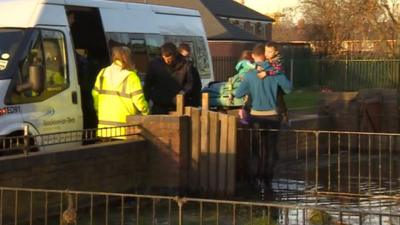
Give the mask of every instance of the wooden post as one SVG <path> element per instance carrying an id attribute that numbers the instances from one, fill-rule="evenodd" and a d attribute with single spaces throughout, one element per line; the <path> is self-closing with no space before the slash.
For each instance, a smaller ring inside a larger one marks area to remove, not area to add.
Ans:
<path id="1" fill-rule="evenodd" d="M 219 153 L 218 162 L 218 194 L 223 195 L 226 193 L 227 170 L 227 165 L 228 143 L 228 115 L 226 114 L 221 113 L 219 114 L 220 124 L 221 122 L 220 139 Z"/>
<path id="2" fill-rule="evenodd" d="M 200 182 L 200 165 L 201 151 L 200 147 L 201 139 L 201 128 L 200 117 L 201 113 L 199 109 L 190 107 L 185 107 L 185 115 L 186 115 L 190 116 L 191 120 L 191 150 L 189 178 L 190 185 L 189 183 L 190 190 L 194 191 L 198 191 Z"/>
<path id="3" fill-rule="evenodd" d="M 235 180 L 236 158 L 237 136 L 237 129 L 236 118 L 233 116 L 229 116 L 228 119 L 228 149 L 227 170 L 227 194 L 230 195 L 234 194 L 235 188 Z"/>
<path id="4" fill-rule="evenodd" d="M 203 93 L 202 96 L 202 110 L 208 110 L 209 108 L 209 93 Z"/>
<path id="5" fill-rule="evenodd" d="M 218 165 L 219 143 L 219 138 L 220 134 L 219 129 L 220 131 L 218 116 L 219 113 L 210 111 L 209 113 L 210 125 L 210 140 L 209 168 L 209 187 L 212 193 L 216 193 L 218 185 L 217 186 L 218 174 Z"/>
<path id="6" fill-rule="evenodd" d="M 184 96 L 182 94 L 178 94 L 177 96 L 176 94 L 176 111 L 178 116 L 182 116 L 184 113 Z"/>
<path id="7" fill-rule="evenodd" d="M 202 191 L 208 191 L 209 187 L 209 152 L 209 146 L 210 147 L 209 143 L 210 139 L 209 134 L 210 136 L 209 123 L 209 115 L 208 111 L 209 107 L 209 97 L 208 93 L 203 93 L 202 95 L 202 99 L 201 122 L 201 139 L 200 143 L 201 147 L 200 168 L 200 185 L 202 189 Z"/>
<path id="8" fill-rule="evenodd" d="M 201 139 L 200 143 L 201 147 L 200 168 L 200 185 L 202 189 L 202 191 L 207 191 L 209 186 L 208 182 L 209 178 L 208 179 L 209 171 L 209 136 L 210 132 L 209 127 L 209 115 L 207 110 L 203 108 L 201 111 Z"/>

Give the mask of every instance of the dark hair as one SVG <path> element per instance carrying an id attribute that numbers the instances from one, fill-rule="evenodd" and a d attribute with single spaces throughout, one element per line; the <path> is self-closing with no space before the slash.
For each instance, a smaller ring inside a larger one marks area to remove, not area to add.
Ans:
<path id="1" fill-rule="evenodd" d="M 116 47 L 113 47 L 112 50 L 112 61 L 114 62 L 117 60 L 121 62 L 122 64 L 122 68 L 125 69 L 134 69 L 134 67 L 131 56 L 131 51 L 128 47 L 124 46 L 120 46 Z"/>
<path id="2" fill-rule="evenodd" d="M 244 50 L 241 55 L 240 60 L 252 60 L 252 51 L 248 50 Z"/>
<path id="3" fill-rule="evenodd" d="M 253 52 L 252 52 L 253 54 L 258 56 L 265 55 L 265 45 L 263 44 L 258 44 L 253 48 Z"/>
<path id="4" fill-rule="evenodd" d="M 177 56 L 179 53 L 177 48 L 176 45 L 170 42 L 168 42 L 164 43 L 161 47 L 161 55 L 164 56 L 168 57 L 171 56 Z"/>
<path id="5" fill-rule="evenodd" d="M 278 43 L 274 42 L 269 42 L 265 44 L 265 47 L 271 47 L 278 51 L 278 47 L 279 47 Z"/>
<path id="6" fill-rule="evenodd" d="M 184 50 L 188 52 L 191 52 L 191 48 L 190 48 L 189 44 L 185 43 L 180 43 L 179 47 L 179 51 Z"/>

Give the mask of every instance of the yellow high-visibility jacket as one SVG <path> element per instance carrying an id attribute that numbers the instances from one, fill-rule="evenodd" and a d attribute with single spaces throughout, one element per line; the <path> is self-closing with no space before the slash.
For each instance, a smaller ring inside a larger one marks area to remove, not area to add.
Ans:
<path id="1" fill-rule="evenodd" d="M 149 108 L 144 96 L 140 80 L 135 71 L 133 71 L 122 69 L 117 62 L 113 64 L 101 70 L 98 75 L 92 93 L 94 101 L 94 106 L 97 113 L 99 122 L 98 124 L 98 128 L 103 128 L 119 126 L 126 126 L 126 117 L 129 115 L 136 115 L 140 113 L 143 115 L 149 115 Z M 98 136 L 105 137 L 125 135 L 125 129 L 113 129 L 102 129 L 98 131 Z"/>

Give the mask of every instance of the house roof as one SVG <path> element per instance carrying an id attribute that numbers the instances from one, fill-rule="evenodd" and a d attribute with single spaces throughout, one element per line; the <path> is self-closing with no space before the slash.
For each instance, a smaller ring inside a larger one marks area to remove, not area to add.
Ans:
<path id="1" fill-rule="evenodd" d="M 205 28 L 209 40 L 226 40 L 247 41 L 262 41 L 262 39 L 261 39 L 239 27 L 229 22 L 228 20 L 219 18 L 215 18 L 215 22 L 207 25 Z"/>
<path id="2" fill-rule="evenodd" d="M 235 1 L 231 0 L 201 0 L 202 3 L 211 11 L 216 15 L 231 18 L 237 18 L 242 19 L 255 20 L 267 22 L 273 22 L 275 21 L 271 18 L 247 7 Z"/>
<path id="3" fill-rule="evenodd" d="M 273 20 L 246 7 L 232 0 L 147 0 L 147 3 L 152 4 L 180 7 L 198 10 L 201 15 L 208 40 L 252 41 L 261 41 L 263 40 L 235 25 L 231 24 L 228 20 L 220 18 L 221 17 L 237 18 L 270 22 Z M 118 0 L 116 1 L 132 2 L 143 3 L 143 0 Z"/>

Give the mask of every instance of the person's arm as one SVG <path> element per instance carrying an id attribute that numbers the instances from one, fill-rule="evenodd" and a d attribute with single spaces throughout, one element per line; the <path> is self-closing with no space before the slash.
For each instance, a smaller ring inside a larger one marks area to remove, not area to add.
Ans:
<path id="1" fill-rule="evenodd" d="M 186 63 L 185 67 L 186 66 L 187 67 L 185 77 L 186 75 L 185 84 L 184 84 L 182 89 L 180 93 L 180 94 L 184 94 L 191 93 L 193 91 L 194 91 L 195 80 L 193 70 L 191 63 Z"/>
<path id="2" fill-rule="evenodd" d="M 264 79 L 267 75 L 268 77 L 268 71 L 272 70 L 273 68 L 266 60 L 265 62 L 261 63 L 263 64 L 257 65 L 257 71 L 258 71 L 257 75 L 259 79 Z"/>
<path id="3" fill-rule="evenodd" d="M 132 102 L 135 106 L 141 113 L 143 115 L 148 115 L 150 110 L 147 102 L 145 98 L 140 80 L 136 74 L 130 76 L 132 86 L 130 89 L 130 94 Z"/>
<path id="4" fill-rule="evenodd" d="M 104 72 L 104 69 L 102 69 L 97 76 L 95 84 L 93 88 L 92 93 L 94 108 L 96 112 L 96 115 L 98 112 L 98 97 L 100 89 L 100 76 L 101 78 Z"/>
<path id="5" fill-rule="evenodd" d="M 292 86 L 290 81 L 287 79 L 285 75 L 281 74 L 281 75 L 272 76 L 275 77 L 277 79 L 278 83 L 282 90 L 285 94 L 289 94 L 292 90 Z"/>
<path id="6" fill-rule="evenodd" d="M 201 93 L 202 85 L 200 75 L 197 69 L 197 68 L 192 65 L 192 68 L 191 66 L 194 82 L 194 84 L 192 92 L 192 102 L 193 106 L 200 106 L 201 100 Z"/>

